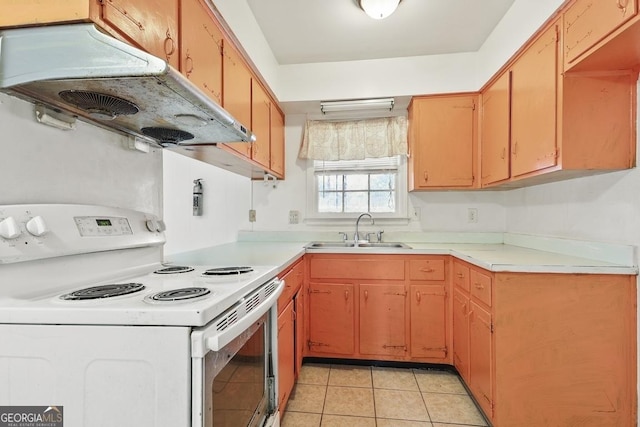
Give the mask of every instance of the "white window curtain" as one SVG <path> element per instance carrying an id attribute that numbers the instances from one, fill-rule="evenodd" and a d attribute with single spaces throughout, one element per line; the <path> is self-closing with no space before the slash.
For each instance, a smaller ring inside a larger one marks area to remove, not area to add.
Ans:
<path id="1" fill-rule="evenodd" d="M 299 158 L 306 159 L 338 161 L 336 160 L 361 160 L 367 158 L 374 158 L 389 157 L 407 154 L 407 118 L 402 116 L 351 121 L 318 121 L 310 120 L 306 122 Z"/>

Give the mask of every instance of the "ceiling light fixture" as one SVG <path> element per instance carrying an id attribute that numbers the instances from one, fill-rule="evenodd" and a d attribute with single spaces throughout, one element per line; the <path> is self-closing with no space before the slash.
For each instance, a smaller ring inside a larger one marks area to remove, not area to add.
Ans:
<path id="1" fill-rule="evenodd" d="M 394 98 L 376 98 L 374 99 L 361 99 L 353 100 L 331 101 L 321 101 L 320 106 L 320 111 L 324 114 L 331 112 L 370 110 L 392 110 L 394 106 Z"/>
<path id="2" fill-rule="evenodd" d="M 401 0 L 358 0 L 359 5 L 364 11 L 369 16 L 374 19 L 383 19 L 391 15 L 395 11 L 399 4 Z"/>

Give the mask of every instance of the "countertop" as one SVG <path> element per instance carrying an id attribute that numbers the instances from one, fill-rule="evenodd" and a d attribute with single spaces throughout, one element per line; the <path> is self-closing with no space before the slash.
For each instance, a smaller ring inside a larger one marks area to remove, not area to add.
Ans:
<path id="1" fill-rule="evenodd" d="M 490 271 L 499 272 L 586 274 L 609 274 L 638 275 L 638 267 L 631 262 L 629 256 L 625 257 L 625 262 L 619 263 L 548 251 L 501 243 L 451 243 L 429 242 L 407 242 L 411 249 L 365 248 L 338 248 L 306 250 L 305 246 L 309 241 L 301 242 L 249 241 L 245 240 L 167 256 L 166 263 L 185 263 L 193 265 L 264 265 L 277 266 L 279 272 L 284 270 L 305 253 L 355 253 L 359 254 L 450 255 Z"/>

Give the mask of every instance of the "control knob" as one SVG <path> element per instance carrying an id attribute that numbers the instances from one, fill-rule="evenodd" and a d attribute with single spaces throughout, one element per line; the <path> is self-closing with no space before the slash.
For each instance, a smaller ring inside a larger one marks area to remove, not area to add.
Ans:
<path id="1" fill-rule="evenodd" d="M 12 239 L 16 238 L 21 235 L 21 231 L 19 226 L 17 222 L 13 217 L 10 216 L 0 221 L 0 237 L 7 239 Z"/>
<path id="2" fill-rule="evenodd" d="M 35 216 L 29 220 L 26 224 L 26 228 L 29 233 L 34 236 L 39 237 L 47 233 L 49 230 L 44 220 L 41 216 Z"/>

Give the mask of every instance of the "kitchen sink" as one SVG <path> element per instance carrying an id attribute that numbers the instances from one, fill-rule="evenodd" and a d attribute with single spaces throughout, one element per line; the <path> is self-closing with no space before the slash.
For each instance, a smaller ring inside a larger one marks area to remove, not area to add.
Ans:
<path id="1" fill-rule="evenodd" d="M 353 249 L 362 248 L 398 248 L 411 249 L 411 247 L 403 243 L 397 242 L 368 242 L 358 243 L 357 245 L 352 242 L 313 242 L 305 246 L 308 249 L 318 249 L 341 248 L 355 248 Z"/>

